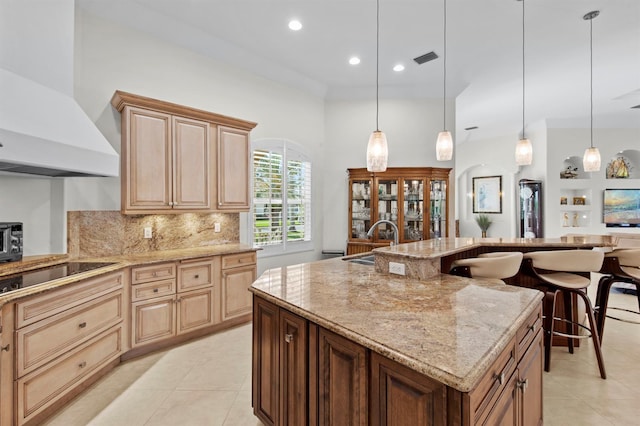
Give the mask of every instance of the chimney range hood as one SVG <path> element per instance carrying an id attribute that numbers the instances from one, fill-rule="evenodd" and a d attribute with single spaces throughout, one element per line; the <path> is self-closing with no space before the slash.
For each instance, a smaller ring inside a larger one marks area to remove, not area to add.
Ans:
<path id="1" fill-rule="evenodd" d="M 24 173 L 56 177 L 85 176 L 119 176 L 119 156 L 110 144 L 76 102 L 73 98 L 41 84 L 0 68 L 0 172 Z"/>

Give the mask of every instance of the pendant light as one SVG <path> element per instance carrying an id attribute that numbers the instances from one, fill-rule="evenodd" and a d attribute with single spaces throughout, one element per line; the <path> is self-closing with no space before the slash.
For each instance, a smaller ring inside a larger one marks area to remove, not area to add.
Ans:
<path id="1" fill-rule="evenodd" d="M 530 140 L 525 135 L 525 0 L 522 0 L 522 136 L 516 146 L 515 156 L 516 164 L 519 166 L 530 165 L 532 162 L 532 145 Z"/>
<path id="2" fill-rule="evenodd" d="M 451 134 L 446 128 L 446 25 L 447 21 L 446 14 L 447 9 L 446 6 L 446 0 L 444 0 L 444 14 L 443 25 L 444 29 L 443 34 L 443 67 L 444 71 L 443 73 L 444 77 L 443 86 L 443 131 L 439 132 L 436 144 L 436 157 L 438 161 L 448 161 L 452 159 L 453 149 L 453 142 Z"/>
<path id="3" fill-rule="evenodd" d="M 601 162 L 601 157 L 598 148 L 593 147 L 593 53 L 592 20 L 599 15 L 599 11 L 592 11 L 583 16 L 583 20 L 588 20 L 590 24 L 590 147 L 585 150 L 583 161 L 583 167 L 585 172 L 597 172 L 600 170 Z"/>
<path id="4" fill-rule="evenodd" d="M 387 169 L 388 153 L 388 149 L 387 140 L 385 134 L 379 130 L 378 120 L 379 116 L 379 0 L 377 0 L 376 5 L 376 91 L 376 129 L 370 136 L 367 147 L 367 170 L 371 172 L 383 172 Z"/>

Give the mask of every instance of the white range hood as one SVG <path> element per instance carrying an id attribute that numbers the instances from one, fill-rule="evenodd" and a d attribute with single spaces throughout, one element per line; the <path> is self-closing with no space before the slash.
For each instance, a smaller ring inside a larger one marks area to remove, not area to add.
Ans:
<path id="1" fill-rule="evenodd" d="M 119 156 L 110 144 L 72 97 L 11 72 L 0 67 L 0 172 L 26 173 L 39 175 L 60 177 L 77 176 L 119 176 Z"/>

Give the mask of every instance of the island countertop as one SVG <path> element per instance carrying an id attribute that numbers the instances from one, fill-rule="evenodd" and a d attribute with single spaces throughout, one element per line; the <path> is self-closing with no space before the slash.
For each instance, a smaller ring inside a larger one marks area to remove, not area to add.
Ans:
<path id="1" fill-rule="evenodd" d="M 337 258 L 321 261 L 272 269 L 263 273 L 250 289 L 254 294 L 412 369 L 462 392 L 472 390 L 491 364 L 515 335 L 516 331 L 535 310 L 540 308 L 542 293 L 535 290 L 507 285 L 495 279 L 471 279 L 442 274 L 432 277 L 428 281 L 377 273 L 372 266 L 361 265 Z"/>

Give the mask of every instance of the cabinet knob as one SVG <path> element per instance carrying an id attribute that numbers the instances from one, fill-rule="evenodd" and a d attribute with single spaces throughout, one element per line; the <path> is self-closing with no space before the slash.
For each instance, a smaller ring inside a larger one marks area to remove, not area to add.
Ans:
<path id="1" fill-rule="evenodd" d="M 501 386 L 503 384 L 505 380 L 505 376 L 504 372 L 502 372 L 499 374 L 494 375 L 494 379 L 496 379 Z"/>
<path id="2" fill-rule="evenodd" d="M 528 379 L 524 379 L 526 380 L 518 380 L 517 383 L 517 387 L 521 389 L 523 393 L 525 392 L 528 386 Z"/>
<path id="3" fill-rule="evenodd" d="M 289 343 L 293 341 L 293 336 L 294 338 L 293 334 L 291 334 L 287 333 L 286 335 L 285 333 L 285 342 Z"/>
<path id="4" fill-rule="evenodd" d="M 86 366 L 86 362 L 84 361 L 79 364 L 78 365 L 79 368 L 84 368 Z"/>
<path id="5" fill-rule="evenodd" d="M 2 347 L 0 347 L 0 350 L 5 351 L 7 351 L 8 352 L 10 348 L 10 346 L 8 343 L 6 346 Z"/>
<path id="6" fill-rule="evenodd" d="M 193 276 L 195 277 L 193 278 L 198 279 L 199 278 L 199 274 L 197 274 Z"/>
<path id="7" fill-rule="evenodd" d="M 81 328 L 85 328 L 87 324 L 85 323 L 87 322 L 83 322 L 78 325 L 80 329 Z"/>
<path id="8" fill-rule="evenodd" d="M 157 272 L 153 272 L 152 275 L 154 277 L 158 276 L 157 275 Z"/>

